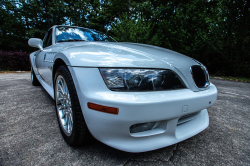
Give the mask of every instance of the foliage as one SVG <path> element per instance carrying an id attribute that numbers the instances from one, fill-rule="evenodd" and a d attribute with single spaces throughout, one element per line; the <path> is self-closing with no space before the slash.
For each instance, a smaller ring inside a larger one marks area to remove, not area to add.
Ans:
<path id="1" fill-rule="evenodd" d="M 43 38 L 47 30 L 53 25 L 59 25 L 64 24 L 81 26 L 94 29 L 105 32 L 113 37 L 118 41 L 127 42 L 135 42 L 155 45 L 176 51 L 194 58 L 202 62 L 212 74 L 250 77 L 250 2 L 246 0 L 200 0 L 194 1 L 188 0 L 184 1 L 178 0 L 78 0 L 71 1 L 67 0 L 14 0 L 4 0 L 0 2 L 0 17 L 2 24 L 0 24 L 0 49 L 5 50 L 24 50 L 30 52 L 35 50 L 27 45 L 27 40 L 31 37 Z"/>
<path id="2" fill-rule="evenodd" d="M 159 41 L 161 41 L 158 39 L 162 37 L 160 36 L 156 36 L 159 34 L 157 33 L 155 34 L 153 30 L 153 26 L 155 26 L 150 22 L 145 22 L 140 19 L 136 21 L 137 20 L 134 20 L 128 19 L 126 15 L 124 15 L 118 20 L 122 23 L 118 23 L 115 25 L 113 24 L 112 28 L 112 32 L 115 37 L 116 40 L 118 41 L 129 42 L 140 43 L 156 45 L 160 45 Z"/>
<path id="3" fill-rule="evenodd" d="M 1 70 L 10 71 L 14 70 L 15 71 L 19 70 L 24 71 L 29 71 L 30 69 L 30 65 L 29 54 L 26 52 L 8 51 L 1 51 L 0 49 L 0 68 Z"/>

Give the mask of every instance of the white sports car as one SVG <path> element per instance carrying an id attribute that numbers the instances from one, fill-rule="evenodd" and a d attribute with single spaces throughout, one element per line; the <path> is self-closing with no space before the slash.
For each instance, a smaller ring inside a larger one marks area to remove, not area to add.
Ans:
<path id="1" fill-rule="evenodd" d="M 215 86 L 209 82 L 209 76 L 206 67 L 199 62 L 191 58 L 176 52 L 162 48 L 145 44 L 117 42 L 113 39 L 100 32 L 86 28 L 71 26 L 53 26 L 47 33 L 43 41 L 41 39 L 33 38 L 29 39 L 28 43 L 30 46 L 39 48 L 39 50 L 30 54 L 30 58 L 32 66 L 31 71 L 31 79 L 33 85 L 42 85 L 45 89 L 55 101 L 57 117 L 61 132 L 66 142 L 70 145 L 82 145 L 92 136 L 98 140 L 114 148 L 129 152 L 141 152 L 148 151 L 168 146 L 182 141 L 195 135 L 209 126 L 209 116 L 206 108 L 214 104 L 217 98 L 217 90 Z"/>

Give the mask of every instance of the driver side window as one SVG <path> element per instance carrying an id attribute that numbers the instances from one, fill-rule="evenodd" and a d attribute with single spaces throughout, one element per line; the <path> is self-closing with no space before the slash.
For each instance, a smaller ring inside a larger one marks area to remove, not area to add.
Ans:
<path id="1" fill-rule="evenodd" d="M 47 47 L 51 45 L 52 45 L 52 28 L 51 28 L 46 35 L 43 41 L 43 48 Z"/>

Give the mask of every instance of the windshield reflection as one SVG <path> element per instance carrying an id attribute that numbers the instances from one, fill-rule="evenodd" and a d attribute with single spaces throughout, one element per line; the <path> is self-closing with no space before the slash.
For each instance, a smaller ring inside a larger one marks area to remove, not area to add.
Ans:
<path id="1" fill-rule="evenodd" d="M 56 28 L 56 42 L 64 42 L 81 41 L 99 41 L 112 42 L 116 42 L 115 40 L 108 36 L 107 36 L 103 33 L 93 30 L 85 28 L 79 27 L 60 26 L 59 26 L 57 27 Z"/>

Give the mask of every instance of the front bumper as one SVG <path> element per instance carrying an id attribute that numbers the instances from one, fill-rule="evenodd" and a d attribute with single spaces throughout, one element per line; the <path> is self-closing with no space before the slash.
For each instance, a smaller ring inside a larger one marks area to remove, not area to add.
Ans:
<path id="1" fill-rule="evenodd" d="M 217 98 L 217 89 L 212 83 L 209 89 L 198 92 L 194 92 L 188 89 L 165 91 L 143 92 L 118 92 L 110 91 L 106 86 L 97 68 L 91 68 L 69 67 L 76 87 L 82 110 L 86 123 L 92 135 L 100 141 L 114 148 L 129 152 L 141 152 L 153 150 L 174 144 L 191 137 L 208 127 L 209 123 L 209 118 L 206 108 L 214 104 Z M 133 134 L 130 133 L 130 127 L 135 124 L 150 122 L 154 122 L 155 121 L 160 121 L 159 127 L 151 130 L 139 133 Z M 104 113 L 89 109 L 86 104 L 89 102 L 119 108 L 119 114 L 116 115 Z M 194 119 L 182 124 L 177 125 L 179 118 L 185 115 L 189 114 L 199 112 Z"/>

